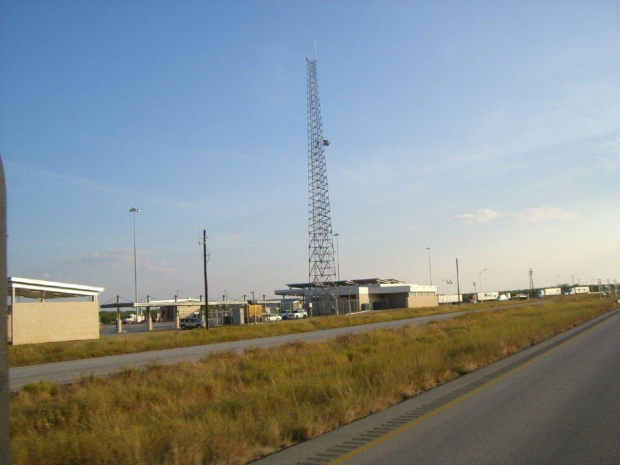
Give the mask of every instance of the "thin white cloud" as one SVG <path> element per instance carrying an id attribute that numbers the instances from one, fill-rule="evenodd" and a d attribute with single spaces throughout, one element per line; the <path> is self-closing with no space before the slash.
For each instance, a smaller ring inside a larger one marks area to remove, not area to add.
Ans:
<path id="1" fill-rule="evenodd" d="M 98 267 L 103 269 L 118 268 L 130 268 L 134 266 L 133 257 L 133 249 L 129 248 L 115 248 L 102 251 L 93 251 L 82 255 L 68 261 L 69 266 L 77 266 Z M 151 258 L 150 252 L 146 252 L 141 250 L 137 250 L 138 263 L 137 264 L 139 270 L 143 273 L 173 275 L 175 270 L 164 261 L 156 261 Z"/>
<path id="2" fill-rule="evenodd" d="M 92 251 L 70 260 L 71 264 L 86 266 L 119 267 L 133 266 L 133 248 L 112 248 L 101 251 Z"/>
<path id="3" fill-rule="evenodd" d="M 555 220 L 570 220 L 575 218 L 577 214 L 565 211 L 560 207 L 537 207 L 523 210 L 519 212 L 508 215 L 509 218 L 525 222 L 535 222 Z M 500 213 L 490 209 L 480 209 L 473 213 L 467 213 L 454 216 L 455 219 L 466 221 L 485 222 L 497 219 L 502 216 Z"/>
<path id="4" fill-rule="evenodd" d="M 535 208 L 527 209 L 517 213 L 510 215 L 510 217 L 520 221 L 529 222 L 536 222 L 552 220 L 569 220 L 574 219 L 577 215 L 574 213 L 567 212 L 559 207 L 541 207 Z"/>
<path id="5" fill-rule="evenodd" d="M 91 179 L 86 177 L 76 176 L 58 172 L 48 171 L 19 164 L 10 162 L 5 164 L 7 167 L 28 173 L 28 174 L 42 178 L 51 179 L 72 184 L 82 189 L 88 188 L 104 192 L 115 192 L 115 188 L 111 186 L 102 184 L 94 181 Z"/>
<path id="6" fill-rule="evenodd" d="M 7 167 L 25 172 L 31 175 L 53 180 L 60 181 L 73 185 L 83 190 L 91 189 L 108 193 L 118 193 L 118 188 L 113 186 L 100 183 L 86 177 L 44 170 L 14 163 L 6 163 Z M 151 196 L 150 200 L 155 203 L 167 205 L 182 208 L 198 208 L 203 207 L 205 202 L 172 200 L 156 196 Z"/>
<path id="7" fill-rule="evenodd" d="M 461 220 L 468 221 L 486 222 L 497 218 L 501 216 L 501 214 L 493 210 L 489 209 L 480 209 L 473 213 L 469 213 L 456 215 L 454 218 Z"/>

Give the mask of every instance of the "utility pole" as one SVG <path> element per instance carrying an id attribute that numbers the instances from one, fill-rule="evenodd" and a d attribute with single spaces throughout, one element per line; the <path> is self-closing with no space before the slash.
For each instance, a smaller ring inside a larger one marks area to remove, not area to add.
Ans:
<path id="1" fill-rule="evenodd" d="M 254 316 L 254 324 L 256 324 L 256 308 L 255 293 L 256 292 L 252 291 L 252 303 L 254 311 L 253 310 Z"/>
<path id="2" fill-rule="evenodd" d="M 533 294 L 534 285 L 533 282 L 533 271 L 530 267 L 529 272 L 529 277 L 530 295 L 533 300 L 534 295 Z"/>
<path id="3" fill-rule="evenodd" d="M 202 242 L 203 248 L 203 262 L 204 280 L 205 302 L 205 326 L 206 330 L 209 330 L 209 314 L 208 291 L 207 263 L 208 261 L 207 249 L 206 240 L 207 238 L 205 229 L 203 229 L 203 238 Z"/>
<path id="4" fill-rule="evenodd" d="M 0 333 L 2 336 L 0 340 L 0 463 L 5 464 L 11 463 L 10 450 L 10 417 L 9 412 L 10 408 L 9 379 L 9 356 L 7 342 L 7 318 L 6 314 L 7 292 L 7 251 L 6 247 L 7 239 L 6 204 L 7 206 L 5 176 L 1 156 L 0 159 L 0 282 L 2 285 L 0 288 L 0 300 L 3 304 L 5 309 L 0 320 Z M 14 304 L 12 297 L 11 303 Z"/>

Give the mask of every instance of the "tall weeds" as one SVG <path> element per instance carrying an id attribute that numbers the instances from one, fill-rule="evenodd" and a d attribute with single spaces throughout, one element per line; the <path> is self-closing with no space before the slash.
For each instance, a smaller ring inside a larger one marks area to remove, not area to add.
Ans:
<path id="1" fill-rule="evenodd" d="M 570 328 L 610 309 L 610 302 L 589 300 L 582 302 L 566 301 L 539 306 L 465 315 L 448 321 L 341 337 L 321 343 L 296 343 L 268 350 L 251 349 L 242 354 L 226 353 L 215 354 L 201 362 L 164 366 L 154 364 L 144 370 L 127 370 L 109 378 L 88 377 L 69 387 L 59 387 L 42 382 L 24 387 L 11 401 L 12 453 L 15 464 L 241 464 L 320 434 L 379 410 L 513 353 L 552 335 Z"/>

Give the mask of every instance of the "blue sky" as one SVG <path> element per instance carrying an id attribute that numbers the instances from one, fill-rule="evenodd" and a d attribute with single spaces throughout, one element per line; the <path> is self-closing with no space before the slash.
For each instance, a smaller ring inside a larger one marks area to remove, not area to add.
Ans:
<path id="1" fill-rule="evenodd" d="M 455 258 L 459 257 L 461 290 L 470 293 L 482 276 L 484 291 L 529 287 L 528 270 L 533 268 L 535 286 L 620 279 L 620 5 L 616 1 L 471 2 L 410 2 L 160 1 L 52 2 L 8 0 L 0 3 L 0 147 L 8 185 L 8 275 L 105 286 L 101 301 L 133 298 L 133 205 L 141 208 L 136 217 L 139 299 L 202 295 L 201 235 L 204 227 L 208 236 L 210 296 L 272 295 L 288 283 L 308 280 L 307 205 L 306 56 L 313 56 L 316 37 L 324 134 L 332 142 L 326 151 L 333 229 L 338 234 L 341 278 L 394 278 L 421 284 L 429 283 L 428 250 L 430 246 L 433 282 L 443 292 L 446 280 L 456 281 Z"/>

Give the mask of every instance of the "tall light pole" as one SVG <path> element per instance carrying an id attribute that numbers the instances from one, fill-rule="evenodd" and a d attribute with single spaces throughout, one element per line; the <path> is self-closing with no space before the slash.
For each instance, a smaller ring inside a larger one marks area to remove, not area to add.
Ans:
<path id="1" fill-rule="evenodd" d="M 337 280 L 340 281 L 339 261 L 339 243 L 338 239 L 340 235 L 339 233 L 335 233 L 334 236 L 336 239 L 336 247 L 337 267 Z"/>
<path id="2" fill-rule="evenodd" d="M 483 272 L 487 271 L 487 269 L 484 269 L 479 272 L 479 285 L 480 291 L 482 294 L 483 290 L 482 285 L 481 276 Z"/>
<path id="3" fill-rule="evenodd" d="M 207 263 L 211 254 L 207 254 L 207 246 L 206 242 L 207 238 L 205 229 L 203 229 L 203 237 L 202 241 L 203 251 L 203 271 L 204 283 L 205 305 L 205 329 L 209 331 L 209 312 L 208 289 L 207 264 Z"/>
<path id="4" fill-rule="evenodd" d="M 462 302 L 461 303 L 462 299 L 460 293 L 460 284 L 459 275 L 458 258 L 456 258 L 456 265 L 457 285 L 457 297 L 458 305 L 460 306 Z"/>
<path id="5" fill-rule="evenodd" d="M 432 287 L 432 271 L 431 266 L 430 247 L 427 247 L 426 249 L 428 253 L 429 269 L 430 284 Z"/>
<path id="6" fill-rule="evenodd" d="M 132 207 L 128 212 L 133 213 L 133 234 L 134 256 L 134 303 L 137 303 L 138 298 L 137 279 L 137 269 L 136 246 L 136 213 L 140 212 L 140 209 L 136 207 Z"/>

